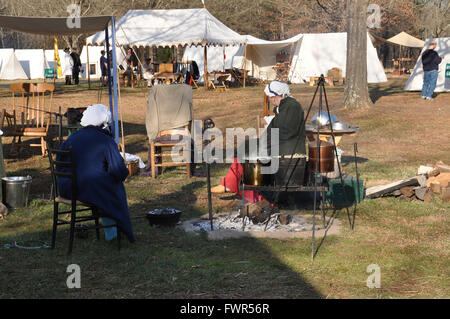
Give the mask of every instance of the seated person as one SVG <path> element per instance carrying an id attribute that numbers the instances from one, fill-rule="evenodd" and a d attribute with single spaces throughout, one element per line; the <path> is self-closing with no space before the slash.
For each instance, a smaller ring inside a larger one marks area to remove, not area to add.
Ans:
<path id="1" fill-rule="evenodd" d="M 148 82 L 147 86 L 149 87 L 152 86 L 153 74 L 154 72 L 153 65 L 150 58 L 147 58 L 143 66 L 143 78 L 147 80 Z"/>
<path id="2" fill-rule="evenodd" d="M 114 140 L 110 132 L 109 125 L 111 121 L 111 113 L 106 105 L 96 104 L 88 107 L 84 112 L 81 121 L 82 129 L 70 135 L 68 139 L 61 145 L 60 150 L 72 149 L 77 176 L 78 191 L 77 200 L 96 206 L 105 215 L 109 217 L 101 219 L 105 226 L 113 224 L 110 219 L 115 221 L 131 242 L 135 241 L 130 219 L 125 189 L 123 183 L 129 172 Z M 70 199 L 72 195 L 72 179 L 59 177 L 58 182 L 58 188 L 62 197 Z M 114 227 L 105 229 L 105 234 L 107 241 L 117 237 L 117 229 Z M 62 162 L 65 158 L 57 158 Z"/>
<path id="3" fill-rule="evenodd" d="M 304 120 L 304 112 L 301 106 L 290 94 L 289 85 L 278 81 L 274 81 L 267 85 L 264 91 L 268 97 L 271 104 L 275 106 L 274 111 L 275 115 L 266 129 L 263 134 L 267 134 L 267 142 L 270 143 L 271 139 L 270 137 L 272 128 L 279 128 L 279 155 L 306 154 L 306 138 Z M 211 189 L 212 193 L 218 193 L 233 192 L 241 195 L 239 188 L 239 183 L 244 170 L 242 166 L 235 158 L 231 167 L 225 178 L 222 179 L 221 184 Z M 259 193 L 250 191 L 246 191 L 245 198 L 253 202 L 257 201 L 260 197 Z M 270 144 L 268 147 L 268 154 L 273 156 L 277 154 L 270 154 Z"/>

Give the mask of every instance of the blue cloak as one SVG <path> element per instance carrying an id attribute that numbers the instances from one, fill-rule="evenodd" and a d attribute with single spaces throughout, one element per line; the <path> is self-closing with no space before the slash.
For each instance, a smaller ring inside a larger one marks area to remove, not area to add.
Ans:
<path id="1" fill-rule="evenodd" d="M 127 168 L 115 142 L 108 132 L 98 127 L 91 126 L 87 126 L 69 136 L 69 138 L 61 145 L 60 150 L 67 150 L 72 147 L 77 176 L 78 194 L 77 199 L 83 202 L 94 205 L 103 211 L 107 216 L 116 221 L 121 229 L 126 235 L 131 243 L 135 241 L 130 219 L 125 190 L 123 183 L 129 173 Z M 58 182 L 58 187 L 60 195 L 65 198 L 72 199 L 71 179 L 59 177 Z M 57 160 L 65 161 L 64 157 Z M 62 168 L 59 170 L 63 171 L 68 168 Z"/>

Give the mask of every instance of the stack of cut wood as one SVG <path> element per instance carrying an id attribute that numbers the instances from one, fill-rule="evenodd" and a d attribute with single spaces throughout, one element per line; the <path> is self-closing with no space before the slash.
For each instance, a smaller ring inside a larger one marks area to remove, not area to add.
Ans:
<path id="1" fill-rule="evenodd" d="M 417 199 L 426 202 L 430 202 L 434 200 L 435 194 L 440 194 L 443 202 L 450 202 L 450 166 L 445 164 L 441 161 L 440 161 L 433 165 L 420 166 L 418 170 L 418 175 L 412 178 L 395 182 L 390 184 L 371 187 L 366 189 L 366 198 L 375 198 L 389 194 L 394 196 L 401 200 L 411 201 Z"/>

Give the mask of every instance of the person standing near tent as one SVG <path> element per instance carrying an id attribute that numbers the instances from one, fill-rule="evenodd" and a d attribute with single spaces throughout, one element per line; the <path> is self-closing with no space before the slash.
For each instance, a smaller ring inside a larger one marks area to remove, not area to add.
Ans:
<path id="1" fill-rule="evenodd" d="M 73 150 L 73 160 L 77 174 L 77 183 L 78 187 L 77 200 L 94 205 L 104 213 L 108 218 L 102 217 L 102 223 L 106 226 L 111 225 L 115 220 L 122 232 L 126 234 L 130 242 L 135 242 L 127 201 L 126 191 L 123 183 L 129 173 L 118 147 L 111 134 L 111 113 L 108 106 L 97 104 L 88 107 L 84 112 L 80 122 L 82 129 L 70 135 L 68 139 L 61 145 L 60 150 Z M 61 196 L 72 199 L 72 179 L 60 177 L 58 181 L 58 186 Z M 105 228 L 105 235 L 107 241 L 117 237 L 117 228 Z M 66 161 L 65 156 L 57 157 L 57 161 Z M 70 168 L 64 167 L 59 169 L 62 173 Z"/>
<path id="2" fill-rule="evenodd" d="M 100 62 L 101 70 L 101 81 L 103 86 L 106 86 L 107 73 L 108 67 L 108 61 L 106 57 L 105 56 L 105 52 L 103 49 L 101 52 Z"/>
<path id="3" fill-rule="evenodd" d="M 75 85 L 78 85 L 79 83 L 79 75 L 82 64 L 81 65 L 81 60 L 76 48 L 72 48 L 72 53 L 71 51 L 70 55 L 72 58 L 73 62 L 72 75 Z"/>
<path id="4" fill-rule="evenodd" d="M 66 85 L 70 85 L 72 84 L 71 81 L 73 66 L 73 60 L 70 54 L 69 55 L 70 50 L 69 48 L 65 48 L 64 51 L 65 53 L 64 58 L 65 64 L 64 69 L 65 83 Z"/>
<path id="5" fill-rule="evenodd" d="M 434 39 L 430 44 L 427 50 L 423 52 L 422 57 L 422 61 L 424 73 L 424 76 L 422 92 L 422 99 L 433 100 L 432 96 L 436 87 L 437 80 L 438 76 L 439 65 L 445 57 L 439 55 L 435 50 L 437 43 Z"/>

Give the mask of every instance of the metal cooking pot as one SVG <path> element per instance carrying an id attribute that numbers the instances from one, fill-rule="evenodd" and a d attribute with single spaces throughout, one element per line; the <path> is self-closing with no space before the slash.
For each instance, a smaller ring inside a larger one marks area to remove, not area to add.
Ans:
<path id="1" fill-rule="evenodd" d="M 246 158 L 242 164 L 243 168 L 243 181 L 245 185 L 260 186 L 266 186 L 271 185 L 272 181 L 272 174 L 261 174 L 261 168 L 265 166 L 271 166 L 270 159 L 266 158 Z"/>
<path id="2" fill-rule="evenodd" d="M 309 163 L 310 171 L 317 173 L 326 173 L 334 171 L 334 148 L 333 144 L 320 140 L 319 148 L 317 147 L 317 143 L 316 141 L 308 143 Z"/>
<path id="3" fill-rule="evenodd" d="M 333 130 L 338 130 L 336 131 L 343 130 L 347 130 L 349 129 L 349 125 L 345 122 L 335 122 L 331 124 L 333 125 L 332 126 Z"/>
<path id="4" fill-rule="evenodd" d="M 323 126 L 329 125 L 330 121 L 329 117 L 327 112 L 323 111 L 317 113 L 312 117 L 311 122 L 314 126 L 317 126 L 319 124 L 320 127 L 325 127 Z M 331 123 L 339 122 L 338 118 L 332 114 L 330 112 L 331 119 Z"/>

